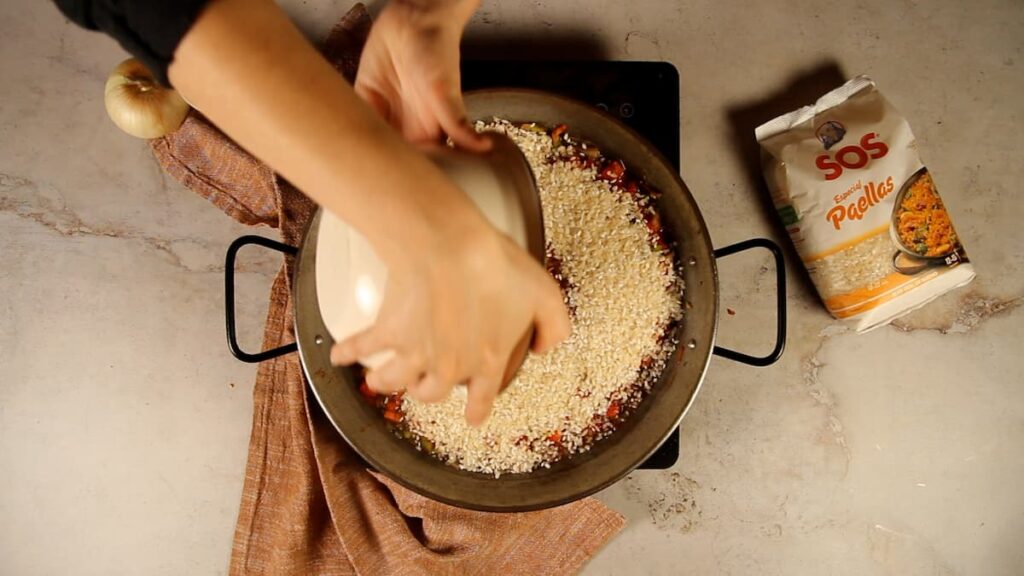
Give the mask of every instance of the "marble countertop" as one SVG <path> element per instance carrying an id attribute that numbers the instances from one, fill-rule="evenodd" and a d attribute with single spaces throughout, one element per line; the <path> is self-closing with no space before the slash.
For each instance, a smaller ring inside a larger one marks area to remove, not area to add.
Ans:
<path id="1" fill-rule="evenodd" d="M 1014 0 L 831 3 L 811 2 L 544 0 L 523 3 L 486 0 L 470 26 L 467 43 L 476 51 L 524 37 L 553 55 L 672 61 L 681 73 L 682 174 L 697 198 L 717 246 L 760 235 L 784 240 L 758 192 L 743 111 L 801 78 L 867 73 L 909 120 L 979 275 L 973 283 L 888 327 L 858 336 L 827 316 L 801 270 L 789 269 L 789 349 L 777 365 L 759 370 L 716 358 L 682 429 L 680 461 L 669 471 L 637 471 L 598 496 L 628 518 L 628 527 L 589 563 L 584 574 L 1024 574 L 1024 367 L 1024 255 L 1021 151 L 1024 147 L 1024 5 Z M 0 572 L 8 574 L 220 574 L 226 571 L 246 456 L 255 368 L 233 360 L 224 344 L 222 262 L 229 241 L 247 230 L 160 173 L 145 143 L 122 134 L 107 120 L 102 103 L 103 79 L 124 54 L 111 40 L 68 26 L 50 3 L 17 0 L 0 5 L 0 409 Z M 757 255 L 722 262 L 722 316 L 718 343 L 755 351 L 769 347 L 774 298 L 771 268 Z M 240 275 L 238 304 L 247 345 L 257 347 L 275 260 L 250 256 Z M 310 0 L 284 3 L 308 33 L 320 37 L 348 5 Z"/>

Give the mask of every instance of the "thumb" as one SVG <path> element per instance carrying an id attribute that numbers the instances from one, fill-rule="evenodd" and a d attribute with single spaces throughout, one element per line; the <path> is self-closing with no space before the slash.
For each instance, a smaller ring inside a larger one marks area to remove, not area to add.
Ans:
<path id="1" fill-rule="evenodd" d="M 450 83 L 439 83 L 435 85 L 433 97 L 431 99 L 433 112 L 441 128 L 452 140 L 459 147 L 476 152 L 485 152 L 491 148 L 491 140 L 476 132 L 467 120 L 463 99 L 458 82 Z"/>

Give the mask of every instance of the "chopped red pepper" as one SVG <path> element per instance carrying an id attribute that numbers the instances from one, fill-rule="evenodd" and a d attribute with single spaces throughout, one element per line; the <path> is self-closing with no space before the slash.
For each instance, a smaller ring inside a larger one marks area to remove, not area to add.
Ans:
<path id="1" fill-rule="evenodd" d="M 618 401 L 613 401 L 609 406 L 606 412 L 606 416 L 610 419 L 614 419 L 618 417 L 621 409 L 621 407 Z"/>
<path id="2" fill-rule="evenodd" d="M 385 403 L 385 409 L 389 411 L 398 412 L 401 410 L 401 395 L 396 394 L 388 397 Z"/>
<path id="3" fill-rule="evenodd" d="M 556 430 L 547 436 L 548 440 L 556 444 L 561 444 L 562 434 L 560 430 Z"/>
<path id="4" fill-rule="evenodd" d="M 568 129 L 568 126 L 565 124 L 560 124 L 553 129 L 551 133 L 551 137 L 553 142 L 556 146 L 561 143 L 562 138 Z"/>
<path id="5" fill-rule="evenodd" d="M 376 400 L 377 394 L 371 389 L 369 387 L 365 380 L 360 382 L 359 391 L 364 398 L 371 401 Z"/>
<path id="6" fill-rule="evenodd" d="M 402 416 L 399 412 L 391 410 L 384 410 L 384 418 L 392 422 L 398 423 L 402 421 Z"/>
<path id="7" fill-rule="evenodd" d="M 647 226 L 649 230 L 655 237 L 660 238 L 662 229 L 659 215 L 655 212 L 651 212 L 645 219 Z"/>
<path id="8" fill-rule="evenodd" d="M 617 181 L 622 178 L 625 172 L 625 167 L 621 160 L 613 160 L 606 165 L 599 173 L 599 178 L 606 181 L 613 182 Z"/>
<path id="9" fill-rule="evenodd" d="M 639 193 L 639 186 L 636 181 L 630 180 L 625 184 L 624 188 L 627 193 L 632 197 L 637 197 Z"/>

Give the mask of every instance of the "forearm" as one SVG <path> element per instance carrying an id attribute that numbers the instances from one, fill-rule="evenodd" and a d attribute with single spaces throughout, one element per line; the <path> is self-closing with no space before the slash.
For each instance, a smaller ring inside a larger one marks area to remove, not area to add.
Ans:
<path id="1" fill-rule="evenodd" d="M 431 218 L 451 218 L 463 213 L 473 223 L 475 211 L 466 198 L 445 179 L 443 174 L 373 113 L 345 82 L 312 47 L 278 7 L 269 0 L 214 0 L 204 11 L 177 48 L 169 73 L 171 82 L 187 100 L 209 117 L 218 127 L 320 204 L 357 227 L 386 256 L 416 241 L 417 227 L 407 225 L 419 221 L 431 225 Z"/>

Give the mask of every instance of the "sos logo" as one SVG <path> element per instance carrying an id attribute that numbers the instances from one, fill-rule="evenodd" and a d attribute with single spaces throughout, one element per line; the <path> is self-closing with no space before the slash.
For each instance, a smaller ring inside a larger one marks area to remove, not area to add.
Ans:
<path id="1" fill-rule="evenodd" d="M 871 160 L 883 158 L 888 152 L 889 147 L 879 140 L 878 134 L 871 132 L 864 135 L 860 140 L 858 145 L 845 146 L 830 154 L 824 154 L 817 157 L 815 162 L 817 167 L 824 172 L 825 180 L 834 180 L 840 177 L 845 169 L 859 169 L 865 167 Z"/>

